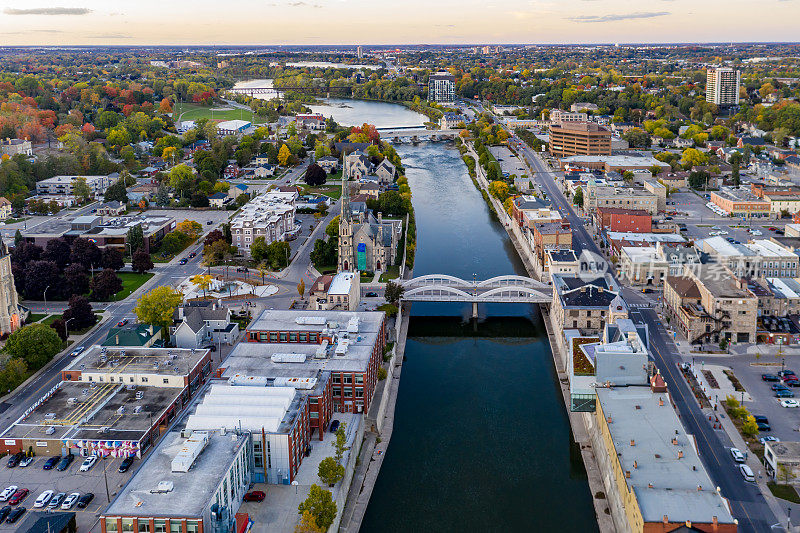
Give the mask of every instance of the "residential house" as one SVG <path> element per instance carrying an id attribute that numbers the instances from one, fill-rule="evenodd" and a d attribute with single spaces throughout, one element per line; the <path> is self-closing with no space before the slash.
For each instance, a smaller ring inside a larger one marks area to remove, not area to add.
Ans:
<path id="1" fill-rule="evenodd" d="M 120 216 L 124 214 L 127 208 L 126 205 L 118 201 L 111 201 L 102 204 L 97 209 L 96 213 L 100 216 Z"/>
<path id="2" fill-rule="evenodd" d="M 210 207 L 219 209 L 223 208 L 226 202 L 230 201 L 228 194 L 224 192 L 218 192 L 208 196 L 209 203 Z"/>
<path id="3" fill-rule="evenodd" d="M 386 157 L 374 168 L 374 173 L 378 178 L 378 183 L 384 187 L 394 182 L 396 174 L 396 167 Z"/>
<path id="4" fill-rule="evenodd" d="M 364 152 L 356 151 L 346 155 L 344 159 L 344 169 L 343 173 L 345 178 L 358 180 L 367 176 L 370 172 L 372 166 L 368 156 Z"/>
<path id="5" fill-rule="evenodd" d="M 315 280 L 309 292 L 309 308 L 317 310 L 345 310 L 356 311 L 360 302 L 360 274 L 352 272 L 340 272 L 335 275 L 322 275 Z"/>
<path id="6" fill-rule="evenodd" d="M 230 309 L 219 304 L 215 301 L 206 300 L 194 303 L 188 303 L 176 309 L 174 317 L 177 324 L 171 328 L 172 339 L 176 347 L 193 349 L 220 344 L 232 345 L 238 339 L 239 333 L 238 323 L 232 321 Z"/>
<path id="7" fill-rule="evenodd" d="M 6 220 L 11 216 L 12 212 L 12 204 L 9 200 L 4 197 L 0 197 L 0 220 Z"/>
<path id="8" fill-rule="evenodd" d="M 33 154 L 32 144 L 30 140 L 26 139 L 16 139 L 7 138 L 4 140 L 0 140 L 0 154 L 11 157 L 18 155 L 32 156 Z"/>
<path id="9" fill-rule="evenodd" d="M 324 156 L 324 157 L 317 159 L 316 163 L 322 168 L 329 174 L 334 173 L 338 169 L 339 165 L 339 161 L 337 158 L 330 156 Z"/>
<path id="10" fill-rule="evenodd" d="M 163 328 L 160 326 L 156 326 L 145 324 L 125 324 L 127 325 L 112 327 L 109 331 L 105 340 L 101 345 L 108 347 L 122 347 L 126 346 L 144 348 L 152 347 L 158 341 L 163 341 Z"/>

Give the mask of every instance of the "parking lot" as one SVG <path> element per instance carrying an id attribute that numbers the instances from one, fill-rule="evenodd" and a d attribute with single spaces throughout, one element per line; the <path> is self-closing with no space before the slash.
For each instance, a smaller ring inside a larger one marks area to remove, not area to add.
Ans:
<path id="1" fill-rule="evenodd" d="M 78 531 L 99 531 L 99 527 L 96 523 L 100 512 L 108 503 L 105 486 L 104 469 L 107 476 L 109 493 L 112 498 L 133 473 L 139 463 L 138 458 L 129 471 L 123 474 L 118 472 L 122 458 L 111 458 L 100 460 L 87 472 L 80 472 L 79 470 L 84 458 L 77 456 L 68 468 L 62 472 L 55 470 L 42 470 L 47 457 L 42 456 L 36 457 L 33 463 L 23 468 L 19 467 L 7 468 L 7 456 L 0 461 L 0 491 L 11 485 L 29 489 L 30 493 L 17 507 L 22 506 L 29 510 L 41 511 L 44 509 L 33 509 L 33 505 L 37 497 L 45 490 L 67 493 L 78 492 L 82 495 L 89 492 L 96 496 L 84 510 L 74 507 L 69 511 L 76 513 Z M 0 523 L 0 532 L 15 531 L 24 520 L 25 515 L 14 524 Z M 4 506 L 8 503 L 0 502 L 0 506 Z"/>
<path id="2" fill-rule="evenodd" d="M 185 220 L 193 220 L 203 225 L 205 232 L 208 226 L 214 226 L 227 220 L 232 215 L 233 211 L 217 210 L 213 209 L 209 210 L 176 210 L 170 209 L 166 210 L 158 209 L 152 209 L 145 212 L 148 216 L 166 216 L 175 218 L 177 224 Z M 212 224 L 208 225 L 209 220 Z"/>
<path id="3" fill-rule="evenodd" d="M 489 148 L 492 154 L 497 160 L 501 167 L 501 170 L 504 175 L 515 175 L 520 178 L 523 175 L 529 175 L 530 173 L 520 159 L 512 153 L 510 149 L 504 146 L 497 147 L 493 146 Z"/>

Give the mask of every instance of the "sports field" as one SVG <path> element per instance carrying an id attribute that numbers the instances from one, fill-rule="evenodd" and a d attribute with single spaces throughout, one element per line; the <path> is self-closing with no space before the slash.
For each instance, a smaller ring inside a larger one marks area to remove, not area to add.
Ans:
<path id="1" fill-rule="evenodd" d="M 174 120 L 187 121 L 195 121 L 202 118 L 217 120 L 244 120 L 259 124 L 264 123 L 265 119 L 257 116 L 249 110 L 243 109 L 236 109 L 225 106 L 214 105 L 209 107 L 192 104 L 183 103 L 176 106 Z"/>

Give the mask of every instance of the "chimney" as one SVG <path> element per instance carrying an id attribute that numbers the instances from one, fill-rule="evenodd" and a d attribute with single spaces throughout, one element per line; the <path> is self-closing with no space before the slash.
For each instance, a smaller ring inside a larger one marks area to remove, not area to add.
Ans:
<path id="1" fill-rule="evenodd" d="M 628 469 L 625 473 L 625 477 L 628 478 L 632 477 L 631 476 L 631 473 Z"/>
<path id="2" fill-rule="evenodd" d="M 668 524 L 669 522 L 668 517 L 667 515 L 663 515 L 663 522 L 664 524 Z"/>
<path id="3" fill-rule="evenodd" d="M 660 397 L 659 400 L 659 406 L 664 406 L 664 402 L 663 398 Z"/>
<path id="4" fill-rule="evenodd" d="M 683 451 L 679 451 L 678 454 L 678 459 L 684 458 L 683 457 Z"/>
<path id="5" fill-rule="evenodd" d="M 635 460 L 633 464 L 634 469 L 638 469 L 638 461 Z"/>
<path id="6" fill-rule="evenodd" d="M 678 441 L 677 438 L 674 437 L 671 442 L 672 442 L 673 445 L 678 445 Z"/>
<path id="7" fill-rule="evenodd" d="M 650 489 L 654 488 L 654 485 L 652 483 L 648 483 L 648 488 L 652 488 Z"/>
<path id="8" fill-rule="evenodd" d="M 697 487 L 697 491 L 699 491 L 697 492 L 702 491 L 702 486 L 698 484 Z"/>
<path id="9" fill-rule="evenodd" d="M 635 440 L 633 439 L 630 440 L 630 445 L 631 447 L 635 446 Z"/>
<path id="10" fill-rule="evenodd" d="M 610 416 L 608 416 L 607 419 L 606 418 L 608 424 L 612 423 L 612 417 Z"/>

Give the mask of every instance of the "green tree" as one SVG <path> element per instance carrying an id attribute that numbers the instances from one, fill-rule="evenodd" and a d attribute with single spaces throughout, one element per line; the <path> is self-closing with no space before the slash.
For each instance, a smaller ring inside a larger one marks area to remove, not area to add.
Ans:
<path id="1" fill-rule="evenodd" d="M 256 262 L 260 262 L 266 258 L 267 254 L 267 245 L 263 236 L 257 236 L 254 240 L 250 247 L 250 254 L 252 259 Z"/>
<path id="2" fill-rule="evenodd" d="M 128 202 L 127 191 L 124 182 L 121 180 L 119 180 L 107 188 L 104 194 L 104 198 L 104 202 L 117 201 L 124 204 Z"/>
<path id="3" fill-rule="evenodd" d="M 195 181 L 195 177 L 191 168 L 184 164 L 180 164 L 171 169 L 169 175 L 169 184 L 182 198 L 193 192 Z"/>
<path id="4" fill-rule="evenodd" d="M 130 246 L 128 251 L 134 253 L 138 250 L 143 249 L 144 239 L 143 230 L 140 224 L 137 224 L 129 229 L 127 235 L 127 242 Z"/>
<path id="5" fill-rule="evenodd" d="M 320 462 L 318 469 L 318 474 L 321 481 L 331 487 L 344 477 L 345 471 L 344 466 L 340 464 L 332 457 L 327 457 Z"/>
<path id="6" fill-rule="evenodd" d="M 582 208 L 584 204 L 584 199 L 583 192 L 581 187 L 578 187 L 573 197 L 573 204 L 578 206 Z"/>
<path id="7" fill-rule="evenodd" d="M 55 330 L 44 324 L 36 323 L 23 327 L 10 335 L 6 342 L 5 351 L 13 357 L 18 357 L 24 361 L 33 369 L 39 369 L 50 360 L 53 356 L 59 352 L 62 346 L 62 342 Z"/>
<path id="8" fill-rule="evenodd" d="M 335 441 L 332 443 L 334 447 L 335 451 L 335 456 L 336 462 L 341 462 L 344 452 L 346 449 L 346 423 L 341 423 L 337 429 L 335 433 Z"/>
<path id="9" fill-rule="evenodd" d="M 306 511 L 310 511 L 314 518 L 317 526 L 324 531 L 328 529 L 335 519 L 337 512 L 337 508 L 336 504 L 333 500 L 331 492 L 323 489 L 316 484 L 312 484 L 307 499 L 300 504 L 298 508 L 299 514 L 303 514 Z"/>
<path id="10" fill-rule="evenodd" d="M 166 330 L 173 322 L 173 318 L 175 310 L 182 302 L 182 293 L 175 291 L 171 286 L 159 286 L 144 294 L 137 300 L 137 304 L 134 311 L 140 323 L 163 327 Z"/>
<path id="11" fill-rule="evenodd" d="M 404 287 L 400 283 L 396 283 L 392 281 L 387 281 L 385 289 L 385 298 L 387 302 L 394 304 L 398 302 L 402 296 L 404 292 Z"/>
<path id="12" fill-rule="evenodd" d="M 82 203 L 88 200 L 92 195 L 91 190 L 88 185 L 85 177 L 79 176 L 81 177 L 77 177 L 73 186 L 73 193 L 79 200 Z"/>
<path id="13" fill-rule="evenodd" d="M 325 233 L 330 237 L 337 238 L 339 237 L 339 228 L 340 216 L 338 215 L 332 219 L 326 227 Z"/>

